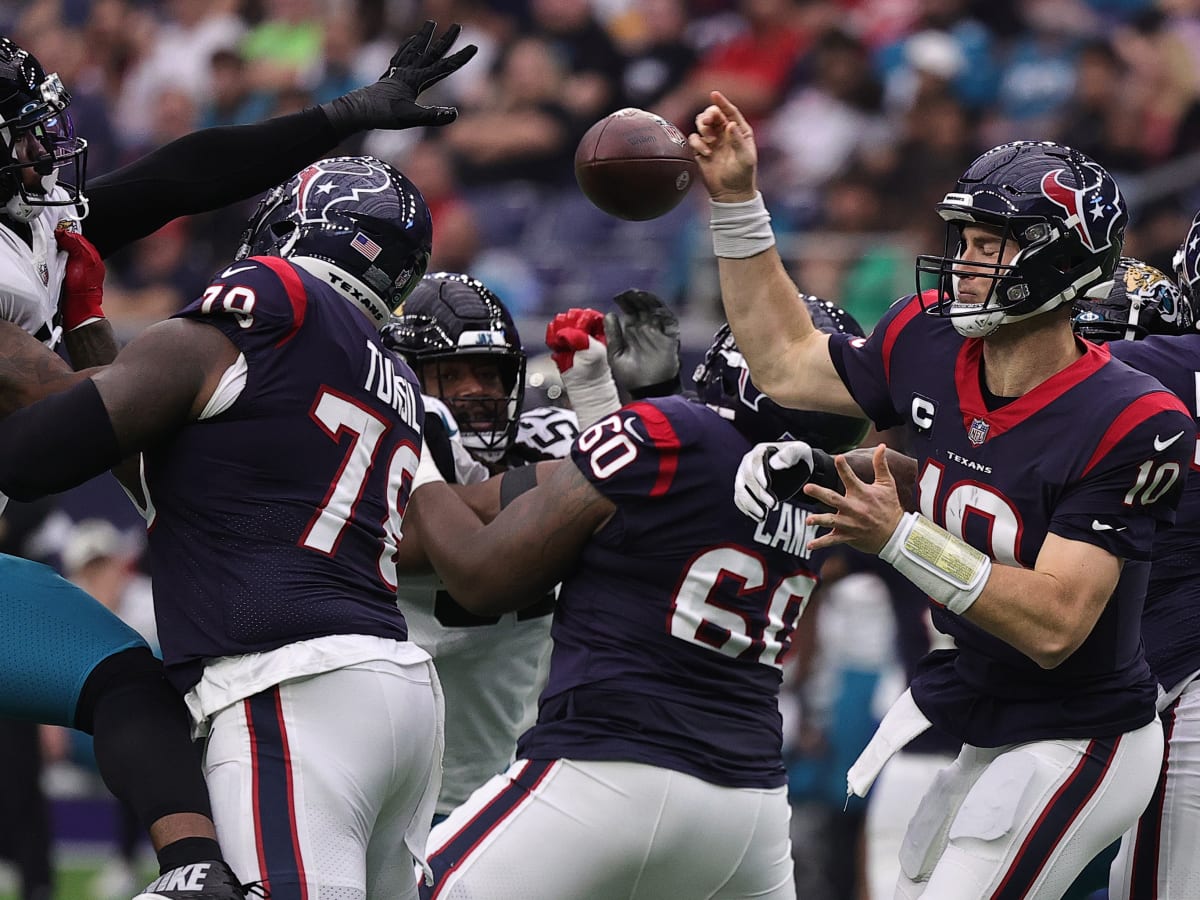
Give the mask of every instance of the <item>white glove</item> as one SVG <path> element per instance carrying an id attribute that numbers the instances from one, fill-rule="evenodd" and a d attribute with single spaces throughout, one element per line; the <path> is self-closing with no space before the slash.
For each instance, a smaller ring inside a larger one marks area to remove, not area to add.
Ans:
<path id="1" fill-rule="evenodd" d="M 758 443 L 744 455 L 735 476 L 734 489 L 734 503 L 743 514 L 755 520 L 763 520 L 776 504 L 795 495 L 811 477 L 814 469 L 813 449 L 804 441 Z"/>

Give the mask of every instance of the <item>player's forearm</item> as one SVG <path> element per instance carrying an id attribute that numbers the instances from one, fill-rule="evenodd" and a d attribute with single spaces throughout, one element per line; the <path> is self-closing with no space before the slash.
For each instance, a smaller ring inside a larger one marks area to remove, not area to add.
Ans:
<path id="1" fill-rule="evenodd" d="M 748 363 L 756 387 L 776 399 L 796 393 L 795 381 L 802 361 L 798 354 L 805 352 L 806 340 L 817 333 L 807 309 L 795 285 L 787 274 L 777 251 L 772 248 L 745 259 L 719 258 L 718 263 L 722 298 L 726 314 L 740 350 Z"/>
<path id="2" fill-rule="evenodd" d="M 88 377 L 88 372 L 74 372 L 67 363 L 21 327 L 5 321 L 0 321 L 0 419 L 45 397 L 68 389 Z"/>
<path id="3" fill-rule="evenodd" d="M 107 365 L 116 358 L 119 348 L 112 326 L 107 319 L 101 319 L 66 332 L 64 336 L 64 342 L 68 354 L 74 367 L 78 370 Z"/>
<path id="4" fill-rule="evenodd" d="M 519 609 L 545 594 L 558 580 L 554 579 L 544 584 L 539 582 L 536 571 L 523 563 L 522 528 L 503 528 L 485 527 L 479 517 L 458 495 L 452 486 L 434 482 L 417 489 L 410 502 L 405 521 L 414 518 L 425 553 L 450 594 L 465 608 L 478 615 L 495 615 Z"/>
<path id="5" fill-rule="evenodd" d="M 1029 569 L 993 564 L 987 584 L 978 598 L 964 614 L 965 618 L 1014 647 L 1045 669 L 1055 668 L 1076 651 L 1091 631 L 1103 608 L 1078 587 L 1073 588 L 1054 576 Z"/>

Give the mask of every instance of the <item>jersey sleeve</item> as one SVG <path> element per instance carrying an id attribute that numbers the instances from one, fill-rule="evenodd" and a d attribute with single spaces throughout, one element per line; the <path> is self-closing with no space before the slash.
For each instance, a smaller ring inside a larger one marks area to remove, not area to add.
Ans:
<path id="1" fill-rule="evenodd" d="M 215 276 L 201 296 L 175 315 L 205 322 L 218 328 L 244 353 L 283 345 L 298 331 L 304 321 L 307 304 L 307 296 L 299 275 L 290 263 L 278 258 L 254 257 L 233 263 Z"/>
<path id="2" fill-rule="evenodd" d="M 909 325 L 922 311 L 921 299 L 917 294 L 896 301 L 883 316 L 866 339 L 844 334 L 835 334 L 830 337 L 829 350 L 832 361 L 840 377 L 854 399 L 880 431 L 901 424 L 906 420 L 895 407 L 890 388 L 891 371 L 899 338 Z"/>
<path id="3" fill-rule="evenodd" d="M 1097 545 L 1124 559 L 1149 560 L 1157 531 L 1172 525 L 1196 444 L 1196 425 L 1178 398 L 1164 390 L 1141 395 L 1111 422 L 1085 465 L 1082 478 L 1068 488 L 1056 506 L 1048 530 L 1062 537 Z"/>
<path id="4" fill-rule="evenodd" d="M 533 463 L 567 458 L 570 454 L 572 445 L 580 433 L 578 420 L 574 411 L 552 406 L 546 406 L 521 412 L 513 447 L 514 454 L 524 461 Z"/>
<path id="5" fill-rule="evenodd" d="M 658 497 L 666 493 L 674 482 L 681 454 L 688 440 L 685 424 L 679 416 L 672 416 L 655 401 L 644 401 L 631 404 L 600 420 L 581 433 L 571 448 L 570 459 L 601 494 L 616 502 L 625 499 Z"/>

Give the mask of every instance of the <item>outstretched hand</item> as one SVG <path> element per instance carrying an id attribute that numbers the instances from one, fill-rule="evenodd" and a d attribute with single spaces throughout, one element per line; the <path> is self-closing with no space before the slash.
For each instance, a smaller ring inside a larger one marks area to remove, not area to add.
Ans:
<path id="1" fill-rule="evenodd" d="M 867 553 L 878 554 L 894 532 L 903 515 L 893 476 L 888 466 L 886 445 L 880 444 L 875 449 L 872 456 L 874 483 L 866 483 L 858 477 L 844 454 L 835 456 L 835 466 L 844 486 L 844 493 L 810 482 L 803 487 L 804 494 L 829 507 L 834 511 L 810 514 L 807 519 L 808 523 L 832 530 L 809 543 L 810 550 L 846 544 Z"/>
<path id="2" fill-rule="evenodd" d="M 680 326 L 677 317 L 655 294 L 643 290 L 629 289 L 612 298 L 621 311 L 621 315 L 611 312 L 604 316 L 603 325 L 607 340 L 608 358 L 615 382 L 628 393 L 637 398 L 678 392 L 680 365 Z"/>
<path id="3" fill-rule="evenodd" d="M 392 58 L 388 69 L 376 83 L 358 89 L 322 105 L 334 128 L 343 136 L 370 129 L 402 129 L 420 126 L 442 126 L 454 121 L 458 113 L 454 107 L 420 105 L 415 101 L 421 93 L 465 65 L 478 52 L 475 45 L 468 45 L 449 56 L 445 56 L 460 34 L 461 26 L 453 23 L 437 40 L 432 39 L 437 24 L 427 20 L 418 31 L 403 42 Z"/>
<path id="4" fill-rule="evenodd" d="M 711 199 L 721 202 L 738 202 L 752 199 L 756 191 L 755 175 L 757 163 L 757 152 L 753 131 L 738 108 L 717 90 L 709 94 L 713 103 L 696 116 L 696 132 L 689 135 L 689 143 L 696 157 L 700 172 Z"/>

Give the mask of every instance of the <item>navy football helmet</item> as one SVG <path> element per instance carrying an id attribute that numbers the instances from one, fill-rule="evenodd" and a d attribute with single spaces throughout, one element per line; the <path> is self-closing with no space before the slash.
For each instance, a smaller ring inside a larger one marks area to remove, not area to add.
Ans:
<path id="1" fill-rule="evenodd" d="M 730 421 L 749 440 L 755 443 L 789 440 L 801 440 L 830 453 L 841 453 L 857 447 L 868 431 L 869 424 L 866 419 L 822 412 L 797 410 L 779 405 L 757 390 L 751 381 L 748 367 L 736 344 L 729 325 L 725 323 L 715 334 L 711 345 L 693 376 L 699 400 Z M 863 338 L 863 330 L 854 318 L 831 302 L 808 295 L 803 296 L 817 329 L 832 334 L 848 334 Z"/>
<path id="2" fill-rule="evenodd" d="M 1197 212 L 1186 236 L 1173 258 L 1173 266 L 1176 281 L 1184 297 L 1195 309 L 1200 302 L 1200 212 Z"/>
<path id="3" fill-rule="evenodd" d="M 86 215 L 86 199 L 83 193 L 86 169 L 86 141 L 75 136 L 71 120 L 66 110 L 72 100 L 56 74 L 47 75 L 38 60 L 7 37 L 0 37 L 0 201 L 5 215 L 20 222 L 32 221 L 45 207 L 77 206 L 81 215 Z M 67 180 L 59 181 L 60 171 L 70 167 L 72 171 Z M 29 185 L 26 181 L 31 171 L 36 176 Z M 55 187 L 62 187 L 62 193 L 53 196 Z"/>
<path id="4" fill-rule="evenodd" d="M 428 265 L 432 239 L 432 224 L 429 210 L 418 188 L 394 167 L 371 156 L 329 158 L 315 162 L 266 194 L 245 228 L 235 259 L 264 255 L 284 257 L 329 284 L 365 312 L 378 329 L 386 325 L 394 310 L 420 281 Z"/>
<path id="5" fill-rule="evenodd" d="M 1121 257 L 1112 280 L 1096 286 L 1074 304 L 1072 324 L 1075 333 L 1088 340 L 1099 343 L 1115 340 L 1137 340 L 1149 335 L 1179 335 L 1195 330 L 1194 310 L 1177 285 L 1162 271 L 1138 259 Z"/>
<path id="6" fill-rule="evenodd" d="M 498 296 L 480 281 L 464 274 L 440 272 L 424 276 L 382 333 L 384 343 L 404 356 L 431 392 L 449 406 L 458 422 L 464 447 L 479 461 L 486 464 L 499 462 L 514 444 L 524 395 L 526 358 L 513 317 Z M 458 394 L 453 384 L 443 381 L 441 362 L 466 358 L 494 363 L 498 370 L 500 389 L 495 396 L 481 396 L 478 384 L 470 393 Z M 430 384 L 436 378 L 436 389 Z"/>
<path id="7" fill-rule="evenodd" d="M 1110 279 L 1120 256 L 1128 217 L 1125 202 L 1114 179 L 1099 165 L 1077 150 L 1050 142 L 1020 141 L 997 146 L 974 161 L 936 210 L 948 224 L 944 255 L 917 257 L 918 291 L 923 273 L 937 276 L 937 290 L 925 304 L 927 313 L 951 317 L 958 332 L 969 337 L 984 337 L 1002 325 L 1044 313 L 1076 299 L 1096 284 Z M 1009 263 L 963 263 L 958 260 L 964 248 L 962 228 L 974 224 L 994 228 L 1001 237 L 999 260 L 1004 258 L 1006 248 L 1015 243 L 1018 252 Z M 982 303 L 957 302 L 957 275 L 992 276 L 991 288 Z"/>

